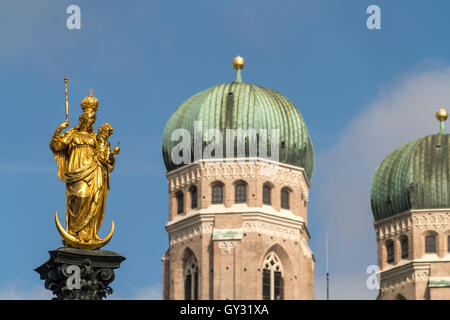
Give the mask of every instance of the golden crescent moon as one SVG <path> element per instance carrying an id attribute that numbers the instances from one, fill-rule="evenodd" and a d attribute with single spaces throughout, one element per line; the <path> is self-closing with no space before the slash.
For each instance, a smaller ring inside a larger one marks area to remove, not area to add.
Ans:
<path id="1" fill-rule="evenodd" d="M 102 247 L 106 245 L 111 239 L 114 232 L 114 221 L 112 221 L 111 229 L 107 236 L 99 241 L 86 243 L 81 241 L 68 233 L 61 225 L 58 218 L 56 210 L 55 217 L 55 223 L 58 231 L 63 239 L 63 243 L 75 248 L 90 250 L 94 250 Z"/>

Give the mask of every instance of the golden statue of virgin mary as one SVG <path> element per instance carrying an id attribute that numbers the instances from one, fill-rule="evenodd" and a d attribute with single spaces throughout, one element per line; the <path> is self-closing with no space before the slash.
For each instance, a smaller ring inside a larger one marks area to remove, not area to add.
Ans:
<path id="1" fill-rule="evenodd" d="M 92 95 L 94 91 L 90 90 L 90 95 L 83 99 L 81 106 L 83 111 L 79 119 L 78 125 L 64 133 L 60 132 L 69 126 L 68 120 L 60 124 L 56 129 L 50 142 L 50 147 L 58 165 L 58 176 L 66 185 L 66 231 L 62 228 L 56 212 L 55 222 L 64 244 L 81 249 L 97 249 L 105 245 L 111 238 L 114 231 L 114 221 L 108 235 L 103 240 L 97 235 L 104 219 L 106 198 L 109 191 L 109 175 L 113 171 L 115 163 L 115 156 L 121 151 L 117 146 L 112 152 L 108 139 L 114 129 L 107 123 L 99 128 L 98 134 L 94 131 L 93 126 L 96 120 L 96 112 L 98 108 L 98 100 Z"/>

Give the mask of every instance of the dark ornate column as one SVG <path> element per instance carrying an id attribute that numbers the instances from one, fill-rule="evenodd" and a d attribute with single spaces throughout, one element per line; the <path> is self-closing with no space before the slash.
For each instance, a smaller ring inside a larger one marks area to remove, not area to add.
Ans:
<path id="1" fill-rule="evenodd" d="M 120 263 L 126 259 L 126 258 L 112 251 L 102 250 L 84 250 L 67 247 L 62 247 L 52 251 L 49 251 L 50 259 L 34 270 L 40 274 L 40 278 L 45 281 L 45 288 L 50 290 L 57 296 L 53 299 L 60 300 L 101 300 L 114 291 L 110 286 L 115 277 L 114 269 L 120 268 Z"/>

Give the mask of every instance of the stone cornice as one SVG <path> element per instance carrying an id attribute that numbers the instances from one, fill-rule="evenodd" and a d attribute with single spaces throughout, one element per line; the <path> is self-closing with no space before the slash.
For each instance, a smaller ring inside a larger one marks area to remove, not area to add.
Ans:
<path id="1" fill-rule="evenodd" d="M 177 232 L 181 230 L 190 228 L 195 227 L 202 224 L 209 223 L 212 225 L 214 221 L 214 214 L 205 213 L 197 212 L 199 213 L 183 216 L 178 219 L 174 219 L 166 224 L 166 229 L 169 233 L 169 234 L 173 232 Z M 212 233 L 212 228 L 211 231 Z"/>
<path id="2" fill-rule="evenodd" d="M 375 229 L 377 237 L 377 240 L 382 240 L 402 234 L 412 230 L 413 223 L 410 211 L 405 213 L 401 214 L 382 221 L 378 221 L 375 225 Z"/>
<path id="3" fill-rule="evenodd" d="M 412 261 L 399 267 L 394 268 L 380 273 L 381 287 L 381 291 L 396 289 L 403 286 L 408 283 L 412 283 L 418 281 L 428 281 L 430 274 L 430 264 L 423 262 Z"/>
<path id="4" fill-rule="evenodd" d="M 445 263 L 450 262 L 450 254 L 445 255 L 444 257 L 440 257 L 436 254 L 424 254 L 421 258 L 409 259 L 403 259 L 396 264 L 388 264 L 380 271 L 383 272 L 388 272 L 395 269 L 403 267 L 412 263 L 419 264 L 429 264 L 439 262 L 443 262 Z"/>
<path id="5" fill-rule="evenodd" d="M 450 208 L 439 208 L 435 209 L 414 209 L 402 212 L 390 217 L 388 217 L 384 219 L 378 220 L 373 222 L 374 226 L 376 226 L 396 219 L 404 215 L 418 213 L 439 213 L 441 212 L 446 213 L 450 213 Z"/>
<path id="6" fill-rule="evenodd" d="M 214 217 L 209 215 L 197 215 L 188 218 L 171 225 L 166 225 L 166 228 L 169 234 L 169 241 L 170 245 L 198 236 L 205 234 L 212 234 L 214 225 Z"/>
<path id="7" fill-rule="evenodd" d="M 246 158 L 231 158 L 209 159 L 202 159 L 192 163 L 168 172 L 166 174 L 167 177 L 172 176 L 170 175 L 176 174 L 184 170 L 190 170 L 192 167 L 208 163 L 216 165 L 219 163 L 238 163 L 255 162 L 259 162 L 268 164 L 272 166 L 278 166 L 276 167 L 286 168 L 303 172 L 305 175 L 305 179 L 308 184 L 308 187 L 310 187 L 310 183 L 305 171 L 304 168 L 278 162 L 263 158 L 253 157 L 248 157 Z"/>
<path id="8" fill-rule="evenodd" d="M 269 214 L 262 212 L 246 212 L 242 214 L 244 229 L 244 231 L 249 230 L 249 223 L 259 223 L 262 225 L 271 225 L 266 228 L 262 228 L 263 232 L 271 230 L 270 234 L 273 235 L 271 232 L 275 230 L 279 230 L 278 235 L 284 238 L 288 235 L 292 235 L 300 233 L 306 232 L 309 240 L 309 233 L 307 229 L 306 225 L 301 217 L 294 216 L 296 219 L 289 218 L 284 216 Z M 285 231 L 286 235 L 281 236 Z M 247 228 L 245 227 L 247 222 Z"/>
<path id="9" fill-rule="evenodd" d="M 450 217 L 447 209 L 430 209 L 428 210 L 410 210 L 401 214 L 399 214 L 389 218 L 375 222 L 374 225 L 377 236 L 377 240 L 381 240 L 396 236 L 415 229 L 418 230 L 448 230 L 450 223 Z"/>
<path id="10" fill-rule="evenodd" d="M 214 214 L 261 214 L 275 218 L 291 221 L 290 223 L 304 223 L 303 218 L 295 215 L 289 210 L 283 209 L 279 211 L 275 210 L 272 206 L 264 205 L 261 207 L 250 207 L 245 203 L 240 204 L 234 204 L 230 207 L 226 208 L 223 204 L 211 205 L 209 207 L 202 209 L 193 210 L 186 214 L 176 216 L 170 221 L 166 224 L 166 228 L 185 220 L 198 219 L 197 216 L 202 216 L 204 220 L 209 216 L 212 222 Z"/>
<path id="11" fill-rule="evenodd" d="M 412 216 L 414 228 L 416 229 L 431 230 L 429 229 L 436 230 L 450 230 L 450 217 L 447 212 L 441 210 L 440 212 L 434 212 L 430 214 L 430 211 L 418 212 L 412 212 Z"/>
<path id="12" fill-rule="evenodd" d="M 283 183 L 293 188 L 300 188 L 304 198 L 308 202 L 308 192 L 310 185 L 307 175 L 303 168 L 288 165 L 260 158 L 245 158 L 243 159 L 235 159 L 231 162 L 230 159 L 215 159 L 203 160 L 190 164 L 169 172 L 166 174 L 168 181 L 170 192 L 198 182 L 203 178 L 211 180 L 221 180 L 230 178 L 241 179 L 258 177 L 265 177 L 267 181 Z"/>
<path id="13" fill-rule="evenodd" d="M 284 216 L 269 214 L 265 212 L 250 212 L 246 211 L 241 213 L 243 222 L 242 232 L 256 232 L 282 238 L 296 241 L 300 241 L 303 251 L 308 251 L 308 255 L 312 254 L 307 245 L 309 238 L 309 234 L 307 227 L 302 218 L 294 216 L 288 218 Z M 214 214 L 197 212 L 197 214 L 181 217 L 175 221 L 169 222 L 166 226 L 170 240 L 170 245 L 202 234 L 212 234 L 214 226 Z M 233 214 L 228 212 L 228 214 Z"/>

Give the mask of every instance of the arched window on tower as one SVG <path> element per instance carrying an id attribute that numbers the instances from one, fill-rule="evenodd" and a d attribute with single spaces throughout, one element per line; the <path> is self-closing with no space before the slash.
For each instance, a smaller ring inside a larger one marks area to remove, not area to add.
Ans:
<path id="1" fill-rule="evenodd" d="M 223 183 L 219 182 L 216 182 L 212 187 L 212 204 L 222 204 L 223 202 Z"/>
<path id="2" fill-rule="evenodd" d="M 290 203 L 289 199 L 290 195 L 290 192 L 288 188 L 283 188 L 281 191 L 281 208 L 285 209 L 289 209 L 290 207 Z"/>
<path id="3" fill-rule="evenodd" d="M 198 265 L 197 260 L 193 254 L 192 254 L 185 265 L 184 270 L 184 278 L 185 300 L 198 300 Z"/>
<path id="4" fill-rule="evenodd" d="M 434 235 L 429 235 L 425 237 L 425 252 L 428 253 L 435 253 L 436 251 L 436 236 Z"/>
<path id="5" fill-rule="evenodd" d="M 403 259 L 407 259 L 409 256 L 409 247 L 408 238 L 407 236 L 403 236 L 401 239 L 401 258 Z"/>
<path id="6" fill-rule="evenodd" d="M 190 189 L 191 203 L 191 209 L 194 209 L 198 207 L 198 190 L 196 186 L 192 186 Z"/>
<path id="7" fill-rule="evenodd" d="M 387 263 L 389 264 L 393 264 L 394 262 L 394 258 L 395 254 L 394 249 L 394 244 L 392 240 L 388 240 L 386 243 L 387 257 Z"/>
<path id="8" fill-rule="evenodd" d="M 284 275 L 282 266 L 281 261 L 277 255 L 273 251 L 265 257 L 263 265 L 263 300 L 283 300 L 284 296 Z"/>
<path id="9" fill-rule="evenodd" d="M 235 184 L 235 203 L 246 203 L 247 199 L 247 191 L 246 193 L 247 186 L 246 182 L 242 181 L 240 181 Z"/>
<path id="10" fill-rule="evenodd" d="M 266 184 L 263 185 L 263 204 L 270 205 L 271 205 L 271 189 L 272 189 L 270 185 L 266 183 Z"/>
<path id="11" fill-rule="evenodd" d="M 177 214 L 182 214 L 184 211 L 184 196 L 183 192 L 179 191 L 176 194 L 177 210 Z"/>

